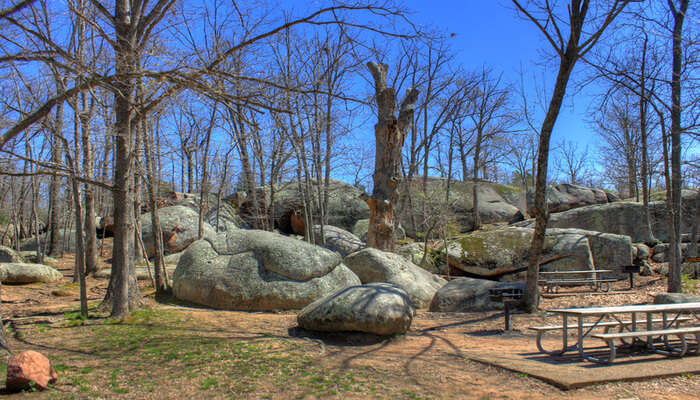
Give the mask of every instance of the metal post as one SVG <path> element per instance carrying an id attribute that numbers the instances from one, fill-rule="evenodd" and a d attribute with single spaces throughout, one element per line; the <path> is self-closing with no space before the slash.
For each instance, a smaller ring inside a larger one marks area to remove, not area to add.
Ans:
<path id="1" fill-rule="evenodd" d="M 631 272 L 629 273 L 630 289 L 634 289 L 633 272 Z"/>
<path id="2" fill-rule="evenodd" d="M 510 330 L 510 301 L 506 301 L 508 300 L 504 301 L 505 311 L 505 330 L 508 331 Z"/>

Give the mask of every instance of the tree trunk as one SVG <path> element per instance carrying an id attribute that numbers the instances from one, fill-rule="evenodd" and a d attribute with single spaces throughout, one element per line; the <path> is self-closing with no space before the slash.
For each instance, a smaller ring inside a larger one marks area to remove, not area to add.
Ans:
<path id="1" fill-rule="evenodd" d="M 481 223 L 479 212 L 479 203 L 477 181 L 478 183 L 478 172 L 479 168 L 481 143 L 483 135 L 483 131 L 481 127 L 478 127 L 473 160 L 473 189 L 472 193 L 473 197 L 473 230 L 480 229 Z"/>
<path id="2" fill-rule="evenodd" d="M 133 103 L 134 83 L 131 78 L 125 78 L 114 83 L 115 107 L 115 124 L 116 142 L 113 199 L 114 209 L 114 232 L 111 280 L 103 302 L 112 306 L 111 316 L 120 318 L 128 315 L 131 303 L 139 300 L 138 286 L 129 281 L 133 262 L 131 255 L 134 230 L 132 182 L 133 174 L 131 118 Z M 117 75 L 127 75 L 138 69 L 134 50 L 135 46 L 131 16 L 130 0 L 117 0 L 115 4 L 115 21 L 117 42 L 115 47 L 116 67 Z"/>
<path id="3" fill-rule="evenodd" d="M 368 233 L 368 246 L 387 251 L 393 250 L 394 226 L 393 206 L 398 202 L 398 185 L 401 175 L 401 152 L 407 131 L 413 120 L 414 109 L 418 94 L 417 90 L 413 88 L 409 89 L 400 106 L 398 119 L 395 115 L 396 107 L 396 95 L 393 88 L 386 87 L 387 65 L 370 62 L 367 65 L 374 79 L 378 112 L 378 122 L 375 126 L 376 152 L 373 178 L 374 184 L 372 196 L 365 199 L 370 209 L 370 217 Z"/>
<path id="4" fill-rule="evenodd" d="M 85 212 L 85 216 L 84 227 L 86 236 L 85 249 L 85 274 L 90 274 L 97 271 L 97 240 L 96 233 L 94 189 L 90 184 L 84 184 Z M 90 120 L 87 109 L 86 98 L 83 94 L 83 101 L 82 112 L 80 116 L 82 138 L 83 156 L 83 174 L 88 179 L 92 179 L 94 163 L 89 134 L 89 126 Z M 78 156 L 76 153 L 76 160 Z"/>
<path id="5" fill-rule="evenodd" d="M 204 153 L 202 157 L 202 169 L 200 193 L 200 206 L 198 222 L 198 239 L 202 239 L 203 235 L 203 222 L 204 215 L 208 210 L 209 204 L 209 188 L 210 186 L 207 181 L 208 179 L 208 157 L 211 135 L 213 130 L 218 104 L 215 104 L 213 108 L 208 129 L 206 133 Z"/>
<path id="6" fill-rule="evenodd" d="M 672 94 L 671 123 L 671 199 L 669 211 L 669 218 L 672 222 L 672 230 L 670 234 L 670 247 L 671 259 L 669 265 L 668 292 L 682 292 L 681 275 L 680 227 L 681 223 L 681 133 L 681 75 L 683 51 L 682 46 L 682 29 L 685 16 L 688 6 L 689 0 L 680 0 L 680 7 L 678 11 L 674 5 L 675 0 L 668 0 L 674 15 L 673 43 Z"/>
<path id="7" fill-rule="evenodd" d="M 49 210 L 50 208 L 49 223 L 47 232 L 48 238 L 48 254 L 53 257 L 60 257 L 61 254 L 59 245 L 60 215 L 61 211 L 60 202 L 60 179 L 57 175 L 52 175 L 49 188 Z M 54 137 L 51 140 L 51 161 L 56 164 L 60 163 L 61 157 L 60 145 L 58 143 L 58 139 Z M 63 102 L 56 105 L 55 127 L 53 128 L 58 132 L 62 131 L 63 115 Z"/>
<path id="8" fill-rule="evenodd" d="M 647 52 L 648 38 L 645 33 L 645 36 L 642 53 L 640 80 L 640 98 L 639 102 L 641 147 L 642 164 L 641 168 L 642 192 L 642 222 L 647 232 L 646 237 L 646 242 L 652 244 L 655 240 L 651 226 L 651 219 L 649 207 L 649 174 L 648 169 L 649 163 L 648 159 L 647 132 L 647 109 L 646 86 L 646 56 Z"/>
<path id="9" fill-rule="evenodd" d="M 155 289 L 157 294 L 167 293 L 169 289 L 167 281 L 164 276 L 165 274 L 161 228 L 156 200 L 158 193 L 158 184 L 157 176 L 154 171 L 154 158 L 151 136 L 148 131 L 145 120 L 142 121 L 144 138 L 144 155 L 148 185 L 148 199 L 152 217 L 151 222 L 154 235 L 154 245 L 155 253 L 153 261 L 154 265 L 154 271 Z"/>
<path id="10" fill-rule="evenodd" d="M 547 222 L 549 216 L 547 211 L 546 196 L 547 173 L 550 138 L 562 104 L 569 78 L 577 58 L 579 31 L 575 32 L 572 26 L 572 35 L 567 46 L 567 50 L 561 59 L 555 86 L 545 119 L 541 127 L 538 152 L 534 202 L 535 228 L 531 244 L 527 274 L 525 298 L 525 309 L 529 312 L 535 312 L 538 302 L 538 294 L 537 283 L 539 271 L 539 262 L 544 243 Z"/>
<path id="11" fill-rule="evenodd" d="M 80 304 L 81 314 L 84 318 L 88 318 L 87 289 L 85 267 L 85 252 L 83 238 L 83 226 L 84 226 L 81 206 L 80 201 L 80 191 L 79 184 L 75 176 L 75 164 L 69 160 L 73 168 L 71 180 L 73 190 L 74 214 L 76 226 L 75 233 L 75 271 L 77 272 L 80 289 Z"/>

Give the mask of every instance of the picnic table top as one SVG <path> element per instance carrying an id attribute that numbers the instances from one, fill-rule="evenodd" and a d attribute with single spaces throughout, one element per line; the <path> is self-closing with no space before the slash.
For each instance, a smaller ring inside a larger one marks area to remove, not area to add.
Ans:
<path id="1" fill-rule="evenodd" d="M 581 316 L 590 315 L 597 315 L 614 313 L 649 312 L 658 312 L 667 311 L 671 312 L 690 311 L 700 311 L 700 302 L 695 302 L 691 303 L 665 304 L 630 305 L 626 306 L 601 307 L 579 308 L 557 309 L 546 310 L 549 311 L 564 314 L 577 315 Z"/>
<path id="2" fill-rule="evenodd" d="M 539 274 L 544 275 L 548 275 L 569 274 L 577 274 L 598 273 L 602 273 L 615 272 L 612 270 L 581 270 L 579 271 L 540 271 Z"/>

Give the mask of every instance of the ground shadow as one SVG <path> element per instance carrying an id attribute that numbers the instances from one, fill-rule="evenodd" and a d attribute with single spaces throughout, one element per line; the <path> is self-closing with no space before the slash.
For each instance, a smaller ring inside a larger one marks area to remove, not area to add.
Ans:
<path id="1" fill-rule="evenodd" d="M 328 345 L 342 347 L 353 346 L 369 346 L 378 344 L 389 340 L 393 337 L 360 332 L 347 331 L 333 332 L 323 332 L 307 330 L 297 326 L 288 329 L 288 333 L 290 337 L 299 338 L 305 338 L 319 340 Z"/>

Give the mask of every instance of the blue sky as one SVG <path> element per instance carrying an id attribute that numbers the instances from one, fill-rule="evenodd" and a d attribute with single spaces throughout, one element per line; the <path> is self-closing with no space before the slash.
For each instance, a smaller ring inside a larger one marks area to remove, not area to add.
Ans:
<path id="1" fill-rule="evenodd" d="M 533 24 L 518 17 L 510 1 L 500 0 L 443 0 L 435 1 L 413 0 L 404 0 L 406 7 L 414 12 L 410 17 L 415 23 L 429 25 L 456 35 L 450 39 L 450 44 L 457 53 L 458 61 L 470 70 L 476 70 L 485 65 L 493 67 L 496 72 L 502 71 L 506 79 L 514 83 L 518 81 L 521 65 L 527 77 L 532 78 L 532 72 L 541 78 L 543 73 L 546 87 L 552 87 L 556 73 L 555 67 L 550 64 L 546 71 L 542 62 L 543 50 L 549 51 L 549 45 L 541 34 Z M 587 126 L 585 121 L 588 104 L 592 99 L 585 92 L 572 97 L 573 87 L 570 81 L 567 98 L 557 121 L 552 139 L 553 145 L 564 139 L 575 141 L 583 146 L 594 144 L 596 136 Z M 580 67 L 575 69 L 574 74 L 581 71 Z"/>

